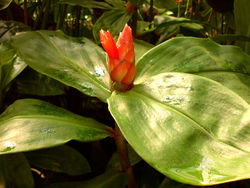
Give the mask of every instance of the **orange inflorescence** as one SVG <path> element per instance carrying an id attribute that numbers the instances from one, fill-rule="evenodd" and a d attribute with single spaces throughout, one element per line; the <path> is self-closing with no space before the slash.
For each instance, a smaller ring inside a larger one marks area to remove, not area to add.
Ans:
<path id="1" fill-rule="evenodd" d="M 109 58 L 108 63 L 108 68 L 110 75 L 112 81 L 119 84 L 119 87 L 115 88 L 116 89 L 121 91 L 125 91 L 130 89 L 132 88 L 136 73 L 135 66 L 135 61 L 134 48 L 132 36 L 132 32 L 131 28 L 127 25 L 126 25 L 123 30 L 120 34 L 117 42 L 116 44 L 110 32 L 101 30 L 100 33 L 100 40 L 103 47 L 107 53 Z"/>

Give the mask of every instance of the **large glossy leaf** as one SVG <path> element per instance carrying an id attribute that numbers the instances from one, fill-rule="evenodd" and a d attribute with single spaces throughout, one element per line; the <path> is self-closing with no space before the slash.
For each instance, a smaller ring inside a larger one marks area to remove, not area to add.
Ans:
<path id="1" fill-rule="evenodd" d="M 123 8 L 117 9 L 113 9 L 109 11 L 103 13 L 103 14 L 97 21 L 94 26 L 93 31 L 93 35 L 96 41 L 99 42 L 100 42 L 99 35 L 99 33 L 101 29 L 105 30 L 109 30 L 113 36 L 117 35 L 124 27 L 125 25 L 130 19 L 132 15 L 132 14 L 127 13 L 126 10 L 125 5 Z"/>
<path id="2" fill-rule="evenodd" d="M 76 140 L 86 142 L 102 139 L 110 135 L 110 128 L 92 119 L 79 116 L 68 111 L 39 100 L 31 99 L 25 99 L 17 101 L 11 105 L 0 115 L 0 154 L 19 152 L 51 147 L 65 143 L 71 140 Z"/>
<path id="3" fill-rule="evenodd" d="M 234 46 L 222 46 L 208 39 L 204 39 L 184 37 L 177 37 L 179 38 L 172 39 L 161 44 L 152 49 L 141 58 L 138 60 L 137 67 L 137 76 L 135 83 L 140 83 L 154 75 L 167 72 L 183 72 L 199 74 L 213 79 L 227 86 L 242 97 L 247 101 L 250 102 L 250 86 L 249 82 L 250 78 L 250 57 L 239 48 Z"/>
<path id="4" fill-rule="evenodd" d="M 30 32 L 24 32 L 17 35 L 12 39 L 12 44 L 16 49 L 21 58 L 30 66 L 37 71 L 55 79 L 67 85 L 75 88 L 88 95 L 97 97 L 104 101 L 110 96 L 109 85 L 110 79 L 107 73 L 106 56 L 105 52 L 95 44 L 86 38 L 72 38 L 65 35 L 59 31 L 34 31 Z"/>
<path id="5" fill-rule="evenodd" d="M 234 3 L 234 10 L 236 29 L 236 33 L 240 35 L 244 35 L 245 36 L 250 37 L 250 24 L 249 26 L 250 18 L 249 10 L 250 8 L 250 2 L 247 0 L 235 0 Z M 250 54 L 250 42 L 244 41 L 242 42 L 238 42 L 237 45 L 238 45 L 249 54 Z"/>
<path id="6" fill-rule="evenodd" d="M 90 167 L 85 157 L 76 150 L 66 145 L 61 145 L 63 146 L 54 147 L 52 148 L 39 150 L 25 153 L 26 156 L 30 164 L 35 167 L 43 169 L 61 173 L 65 173 L 71 175 L 79 175 L 84 174 L 90 172 Z"/>
<path id="7" fill-rule="evenodd" d="M 34 186 L 33 178 L 29 164 L 25 157 L 22 153 L 17 153 L 19 154 L 1 155 L 0 158 L 0 187 L 3 188 L 15 187 L 16 188 L 33 188 Z"/>
<path id="8" fill-rule="evenodd" d="M 160 172 L 178 181 L 196 185 L 209 185 L 249 178 L 250 178 L 250 169 L 245 167 L 250 166 L 250 106 L 244 99 L 228 88 L 219 83 L 207 78 L 196 75 L 184 73 L 164 73 L 148 78 L 126 93 L 119 93 L 115 92 L 108 100 L 109 108 L 112 114 L 119 126 L 123 134 L 130 144 L 141 157 Z"/>
<path id="9" fill-rule="evenodd" d="M 18 57 L 16 55 L 16 51 L 7 44 L 0 44 L 0 60 L 1 76 L 0 80 L 1 84 L 0 83 L 1 93 L 8 85 L 16 76 L 20 74 L 27 65 Z"/>

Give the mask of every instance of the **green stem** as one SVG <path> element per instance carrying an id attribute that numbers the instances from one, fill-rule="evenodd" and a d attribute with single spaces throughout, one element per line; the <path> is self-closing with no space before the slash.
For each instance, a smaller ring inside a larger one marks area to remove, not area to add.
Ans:
<path id="1" fill-rule="evenodd" d="M 187 0 L 186 8 L 185 12 L 185 16 L 188 17 L 188 13 L 189 9 L 190 0 Z"/>
<path id="2" fill-rule="evenodd" d="M 180 2 L 178 2 L 178 12 L 177 17 L 180 17 Z"/>
<path id="3" fill-rule="evenodd" d="M 128 188 L 136 188 L 136 184 L 135 179 L 134 177 L 132 168 L 130 162 L 128 154 L 127 145 L 126 141 L 119 128 L 117 124 L 115 122 L 115 133 L 114 137 L 116 144 L 118 152 L 119 158 L 121 164 L 122 170 L 126 172 L 127 173 L 129 177 L 128 182 Z"/>

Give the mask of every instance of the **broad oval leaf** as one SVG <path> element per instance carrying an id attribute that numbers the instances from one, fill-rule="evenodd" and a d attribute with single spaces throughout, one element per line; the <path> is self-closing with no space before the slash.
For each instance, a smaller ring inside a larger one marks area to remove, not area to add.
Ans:
<path id="1" fill-rule="evenodd" d="M 203 39 L 188 37 L 179 37 L 165 42 L 151 49 L 139 59 L 136 66 L 137 74 L 135 84 L 138 84 L 157 74 L 168 72 L 182 72 L 198 74 L 202 76 L 210 78 L 228 87 L 250 103 L 250 57 L 239 48 L 235 46 L 222 46 L 208 39 Z"/>
<path id="2" fill-rule="evenodd" d="M 250 165 L 250 106 L 244 99 L 228 88 L 219 83 L 207 78 L 196 75 L 184 73 L 163 73 L 152 77 L 137 85 L 131 90 L 125 93 L 113 93 L 108 100 L 109 108 L 112 114 L 119 126 L 123 134 L 130 144 L 141 157 L 152 166 L 165 175 L 178 181 L 185 183 L 197 185 L 209 185 L 250 178 L 250 169 L 246 167 Z"/>
<path id="3" fill-rule="evenodd" d="M 223 46 L 216 43 L 208 39 L 204 39 L 189 37 L 178 37 L 167 41 L 155 47 L 150 50 L 139 59 L 136 67 L 137 73 L 137 77 L 135 83 L 139 83 L 144 80 L 158 74 L 168 72 L 185 72 L 189 73 L 212 72 L 217 72 L 221 71 L 234 72 L 250 74 L 250 57 L 239 48 L 235 46 Z"/>
<path id="4" fill-rule="evenodd" d="M 109 85 L 110 81 L 106 63 L 106 54 L 101 48 L 86 38 L 72 38 L 65 35 L 60 31 L 32 31 L 20 33 L 13 38 L 12 45 L 16 48 L 19 55 L 29 66 L 39 72 L 55 79 L 67 85 L 75 88 L 88 95 L 97 97 L 103 101 L 105 101 L 110 95 Z"/>
<path id="5" fill-rule="evenodd" d="M 0 115 L 0 154 L 34 150 L 43 148 L 47 148 L 63 144 L 71 140 L 76 140 L 86 142 L 102 139 L 108 136 L 111 136 L 110 131 L 112 129 L 90 118 L 85 118 L 58 107 L 52 105 L 43 101 L 32 99 L 21 99 L 23 100 L 18 100 L 11 105 Z"/>
<path id="6" fill-rule="evenodd" d="M 91 170 L 87 160 L 83 155 L 76 150 L 67 145 L 64 145 L 60 146 L 47 149 L 38 150 L 36 151 L 26 152 L 25 155 L 32 166 L 47 170 L 48 170 L 61 173 L 65 173 L 73 176 L 75 175 L 79 175 L 87 173 L 89 173 Z"/>

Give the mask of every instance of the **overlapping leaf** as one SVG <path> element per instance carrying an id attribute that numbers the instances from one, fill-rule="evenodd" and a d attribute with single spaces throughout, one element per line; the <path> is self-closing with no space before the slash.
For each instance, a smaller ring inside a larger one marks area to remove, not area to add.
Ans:
<path id="1" fill-rule="evenodd" d="M 79 175 L 90 172 L 90 167 L 85 157 L 80 153 L 76 150 L 66 145 L 62 145 L 62 146 L 55 147 L 47 149 L 38 150 L 25 153 L 25 155 L 27 158 L 30 164 L 35 167 L 41 169 L 49 170 L 54 172 L 65 173 L 71 175 Z"/>
<path id="2" fill-rule="evenodd" d="M 59 31 L 34 31 L 30 32 L 23 32 L 14 37 L 11 44 L 16 48 L 19 55 L 27 64 L 37 71 L 55 79 L 67 85 L 75 88 L 88 95 L 97 97 L 104 101 L 110 96 L 109 86 L 110 80 L 108 73 L 107 75 L 106 55 L 102 49 L 88 39 L 84 38 L 77 39 L 68 37 Z"/>
<path id="3" fill-rule="evenodd" d="M 79 116 L 68 111 L 39 100 L 31 99 L 25 99 L 21 100 L 18 100 L 7 108 L 0 116 L 0 154 L 11 153 L 23 151 L 27 151 L 44 148 L 47 148 L 63 144 L 71 140 L 76 140 L 86 142 L 102 139 L 110 135 L 110 128 L 92 119 Z"/>
<path id="4" fill-rule="evenodd" d="M 152 49 L 141 58 L 137 65 L 137 76 L 136 83 L 133 89 L 126 93 L 115 92 L 108 100 L 109 108 L 125 137 L 138 154 L 153 167 L 164 174 L 178 181 L 196 185 L 209 185 L 250 178 L 250 169 L 245 167 L 250 165 L 250 120 L 249 91 L 250 81 L 249 77 L 250 67 L 250 57 L 237 47 L 227 46 L 221 46 L 209 40 L 192 38 L 177 38 L 162 44 Z"/>
<path id="5" fill-rule="evenodd" d="M 1 72 L 1 76 L 0 80 L 1 84 L 0 83 L 1 92 L 8 86 L 10 82 L 20 74 L 27 65 L 17 56 L 16 55 L 16 51 L 7 44 L 1 44 L 0 47 L 0 62 Z"/>

